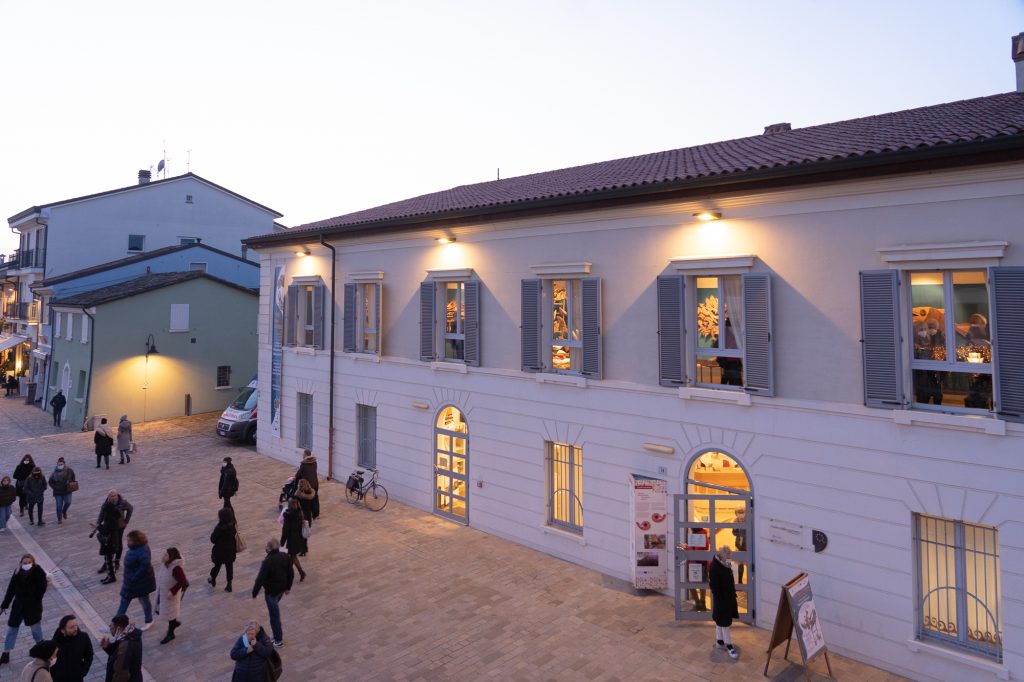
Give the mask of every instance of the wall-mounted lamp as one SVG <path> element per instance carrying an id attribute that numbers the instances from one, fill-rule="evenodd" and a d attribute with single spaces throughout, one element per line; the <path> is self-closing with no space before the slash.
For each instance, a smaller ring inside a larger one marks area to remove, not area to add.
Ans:
<path id="1" fill-rule="evenodd" d="M 413 408 L 423 410 L 429 409 L 430 405 L 429 403 L 418 401 L 414 401 L 410 404 Z"/>
<path id="2" fill-rule="evenodd" d="M 674 447 L 653 443 L 643 443 L 643 448 L 648 451 L 664 455 L 672 455 L 675 451 Z"/>
<path id="3" fill-rule="evenodd" d="M 436 239 L 438 243 L 443 245 L 453 243 L 457 241 L 457 238 L 453 236 L 449 237 L 450 236 L 443 236 Z"/>
<path id="4" fill-rule="evenodd" d="M 153 335 L 149 334 L 146 341 L 146 351 L 145 355 L 147 360 L 150 354 L 160 354 L 155 345 L 155 340 Z"/>
<path id="5" fill-rule="evenodd" d="M 311 253 L 309 249 L 304 247 L 300 249 L 295 251 L 295 255 L 302 257 L 307 256 Z"/>
<path id="6" fill-rule="evenodd" d="M 718 220 L 722 218 L 722 213 L 717 211 L 699 211 L 692 214 L 697 219 L 705 222 L 710 221 Z"/>

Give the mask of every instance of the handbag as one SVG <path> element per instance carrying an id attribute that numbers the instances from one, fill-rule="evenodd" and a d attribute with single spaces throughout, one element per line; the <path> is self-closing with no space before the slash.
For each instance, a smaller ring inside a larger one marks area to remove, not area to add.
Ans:
<path id="1" fill-rule="evenodd" d="M 79 485 L 76 480 L 68 481 L 67 490 L 70 494 L 79 490 Z"/>
<path id="2" fill-rule="evenodd" d="M 236 552 L 241 552 L 247 549 L 247 546 L 244 540 L 238 531 L 236 530 L 235 534 L 235 538 Z"/>
<path id="3" fill-rule="evenodd" d="M 282 660 L 279 654 L 276 650 L 272 650 L 271 655 L 267 658 L 268 672 L 268 678 L 273 682 L 275 682 L 280 679 L 283 671 L 283 665 Z"/>
<path id="4" fill-rule="evenodd" d="M 303 539 L 308 539 L 311 535 L 311 526 L 307 520 L 303 520 L 303 523 L 301 531 Z"/>

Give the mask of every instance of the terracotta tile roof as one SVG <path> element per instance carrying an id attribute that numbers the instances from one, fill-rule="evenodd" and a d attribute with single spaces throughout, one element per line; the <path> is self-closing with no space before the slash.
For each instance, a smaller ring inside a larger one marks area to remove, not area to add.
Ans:
<path id="1" fill-rule="evenodd" d="M 226 286 L 254 295 L 255 291 L 235 284 L 200 271 L 186 271 L 182 272 L 158 273 L 147 274 L 134 279 L 88 292 L 78 293 L 65 298 L 55 299 L 50 302 L 50 306 L 90 307 L 130 297 L 153 290 L 196 279 L 205 278 Z"/>
<path id="2" fill-rule="evenodd" d="M 982 142 L 1024 133 L 1024 95 L 1012 92 L 774 133 L 724 141 L 511 178 L 457 187 L 291 228 L 287 234 L 360 226 L 458 213 L 463 214 L 495 207 L 539 202 L 577 195 L 604 194 L 646 186 L 679 185 L 708 178 L 731 178 L 745 174 L 876 155 L 883 164 L 887 155 L 902 151 Z M 263 235 L 245 241 L 256 244 L 272 236 Z"/>

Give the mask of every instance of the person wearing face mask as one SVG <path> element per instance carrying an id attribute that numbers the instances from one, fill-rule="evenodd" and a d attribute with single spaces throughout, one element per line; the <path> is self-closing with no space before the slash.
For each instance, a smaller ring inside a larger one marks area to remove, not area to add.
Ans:
<path id="1" fill-rule="evenodd" d="M 19 682 L 54 682 L 51 670 L 59 651 L 58 645 L 49 639 L 33 646 L 29 653 L 31 660 L 23 669 L 19 678 Z"/>
<path id="2" fill-rule="evenodd" d="M 109 469 L 109 461 L 114 441 L 114 437 L 108 425 L 106 418 L 101 418 L 101 423 L 96 428 L 94 435 L 94 440 L 96 459 L 96 468 L 101 468 L 101 461 L 105 462 L 106 469 Z"/>
<path id="3" fill-rule="evenodd" d="M 13 504 L 17 496 L 17 491 L 14 485 L 12 485 L 10 477 L 4 476 L 0 481 L 0 532 L 6 531 L 8 520 L 12 514 Z"/>
<path id="4" fill-rule="evenodd" d="M 712 604 L 712 617 L 716 625 L 716 649 L 725 649 L 730 657 L 735 660 L 739 655 L 731 641 L 731 624 L 733 619 L 739 617 L 734 575 L 731 566 L 731 548 L 727 545 L 722 545 L 713 557 L 709 571 L 709 581 L 713 599 Z"/>
<path id="5" fill-rule="evenodd" d="M 125 555 L 123 583 L 120 591 L 121 601 L 116 615 L 124 615 L 132 599 L 138 599 L 143 608 L 145 620 L 142 630 L 148 630 L 153 624 L 152 604 L 150 596 L 156 589 L 156 578 L 152 563 L 152 559 L 147 537 L 145 533 L 139 530 L 131 530 L 127 536 L 128 551 Z"/>
<path id="6" fill-rule="evenodd" d="M 132 440 L 133 442 L 132 424 L 126 414 L 121 416 L 118 426 L 116 440 L 118 449 L 120 456 L 120 464 L 131 463 Z"/>
<path id="7" fill-rule="evenodd" d="M 189 584 L 184 571 L 184 562 L 179 550 L 175 547 L 169 547 L 162 558 L 162 565 L 158 576 L 157 613 L 161 613 L 161 609 L 168 622 L 168 631 L 160 643 L 165 644 L 175 639 L 175 630 L 182 624 L 179 620 L 181 601 Z"/>
<path id="8" fill-rule="evenodd" d="M 62 524 L 67 518 L 67 511 L 71 504 L 73 489 L 77 489 L 77 481 L 74 471 L 66 465 L 65 459 L 61 457 L 57 461 L 55 468 L 49 479 L 49 484 L 55 500 L 57 519 L 58 524 Z"/>
<path id="9" fill-rule="evenodd" d="M 106 584 L 116 582 L 116 573 L 120 567 L 120 560 L 122 555 L 124 530 L 129 523 L 133 512 L 133 506 L 118 493 L 116 489 L 112 489 L 102 505 L 95 526 L 95 531 L 100 543 L 100 553 L 105 559 L 104 564 L 96 573 L 107 573 L 107 577 L 100 581 Z"/>
<path id="10" fill-rule="evenodd" d="M 8 663 L 18 635 L 21 624 L 28 626 L 36 643 L 43 641 L 41 622 L 43 610 L 43 599 L 47 586 L 47 578 L 45 572 L 37 564 L 32 554 L 22 555 L 19 567 L 11 577 L 5 596 L 0 606 L 0 615 L 10 610 L 7 633 L 4 644 L 4 650 L 0 657 L 0 665 Z"/>
<path id="11" fill-rule="evenodd" d="M 250 620 L 240 638 L 236 639 L 230 651 L 230 657 L 235 663 L 231 682 L 266 682 L 272 665 L 280 666 L 280 656 L 275 657 L 274 647 L 270 638 L 258 622 Z M 278 659 L 272 663 L 274 658 Z"/>
<path id="12" fill-rule="evenodd" d="M 140 631 L 133 626 L 126 615 L 115 615 L 110 624 L 110 637 L 103 637 L 100 641 L 100 646 L 108 656 L 105 678 L 107 682 L 143 682 L 142 669 L 142 661 L 143 651 Z"/>
<path id="13" fill-rule="evenodd" d="M 25 495 L 29 513 L 30 525 L 34 523 L 34 511 L 37 511 L 37 526 L 44 526 L 42 507 L 48 485 L 47 481 L 44 477 L 42 471 L 39 467 L 35 467 L 32 471 L 32 473 L 25 482 L 24 487 Z"/>
<path id="14" fill-rule="evenodd" d="M 52 640 L 57 645 L 58 650 L 56 662 L 50 666 L 50 672 L 55 682 L 83 682 L 91 667 L 94 656 L 93 646 L 90 637 L 79 628 L 77 618 L 73 615 L 65 615 L 61 620 L 58 628 L 54 633 Z"/>
<path id="15" fill-rule="evenodd" d="M 236 470 L 232 463 L 232 457 L 225 457 L 220 472 L 220 477 L 218 487 L 218 495 L 223 501 L 224 508 L 232 508 L 231 497 L 237 493 L 239 486 Z"/>
<path id="16" fill-rule="evenodd" d="M 21 461 L 16 467 L 13 474 L 19 501 L 20 517 L 24 516 L 27 503 L 24 494 L 24 482 L 30 475 L 35 466 L 34 460 L 30 454 L 25 454 Z"/>

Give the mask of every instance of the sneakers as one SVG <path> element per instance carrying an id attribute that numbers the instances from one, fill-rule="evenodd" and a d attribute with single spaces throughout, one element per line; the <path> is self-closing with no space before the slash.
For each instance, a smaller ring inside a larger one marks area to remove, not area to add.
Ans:
<path id="1" fill-rule="evenodd" d="M 152 627 L 154 623 L 151 621 L 149 622 L 145 622 L 139 629 L 143 631 L 146 631 Z"/>
<path id="2" fill-rule="evenodd" d="M 737 650 L 731 644 L 727 644 L 726 648 L 730 657 L 734 660 L 738 659 L 739 654 Z"/>
<path id="3" fill-rule="evenodd" d="M 273 640 L 272 643 L 275 648 L 282 648 L 284 645 L 284 641 L 282 640 Z"/>

